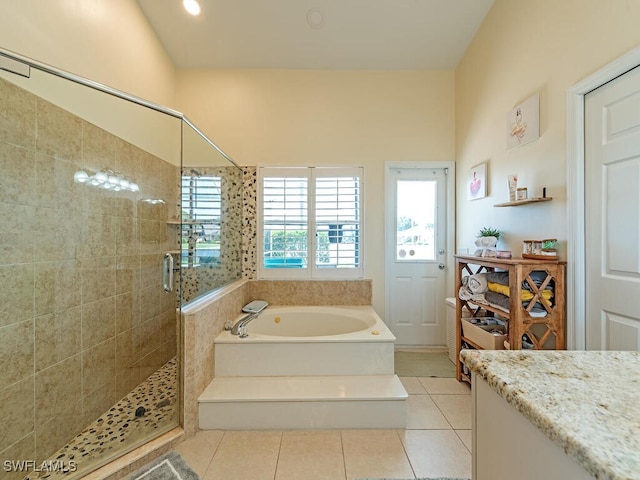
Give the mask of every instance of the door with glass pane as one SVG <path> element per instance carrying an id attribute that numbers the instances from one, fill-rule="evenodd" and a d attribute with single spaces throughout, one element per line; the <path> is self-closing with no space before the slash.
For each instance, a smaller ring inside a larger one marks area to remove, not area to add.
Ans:
<path id="1" fill-rule="evenodd" d="M 423 168 L 392 168 L 388 170 L 387 189 L 386 252 L 387 262 L 387 303 L 386 320 L 396 337 L 398 345 L 419 346 L 445 346 L 445 323 L 444 306 L 445 284 L 446 206 L 446 192 L 445 169 Z"/>

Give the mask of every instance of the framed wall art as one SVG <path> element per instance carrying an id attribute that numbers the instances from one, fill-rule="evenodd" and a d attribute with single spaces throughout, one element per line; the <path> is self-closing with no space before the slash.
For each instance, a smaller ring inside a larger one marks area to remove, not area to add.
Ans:
<path id="1" fill-rule="evenodd" d="M 476 166 L 471 169 L 467 183 L 467 196 L 469 200 L 473 200 L 486 197 L 487 193 L 487 162 L 485 162 Z"/>
<path id="2" fill-rule="evenodd" d="M 507 147 L 508 150 L 518 147 L 535 140 L 539 138 L 539 94 L 535 94 L 507 113 L 506 127 Z"/>

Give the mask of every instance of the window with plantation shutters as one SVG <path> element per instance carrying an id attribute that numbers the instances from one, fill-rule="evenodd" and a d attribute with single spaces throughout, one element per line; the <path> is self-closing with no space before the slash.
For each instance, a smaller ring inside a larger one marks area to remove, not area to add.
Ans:
<path id="1" fill-rule="evenodd" d="M 182 254 L 181 265 L 186 266 L 192 266 L 205 265 L 214 267 L 220 265 L 221 199 L 221 177 L 215 176 L 183 175 L 182 180 L 182 196 L 181 200 L 182 218 Z"/>
<path id="2" fill-rule="evenodd" d="M 302 167 L 298 168 L 284 167 L 259 168 L 259 178 L 261 189 L 259 200 L 259 233 L 262 240 L 260 247 L 259 274 L 260 278 L 361 278 L 363 273 L 361 236 L 362 232 L 362 169 L 351 167 Z"/>

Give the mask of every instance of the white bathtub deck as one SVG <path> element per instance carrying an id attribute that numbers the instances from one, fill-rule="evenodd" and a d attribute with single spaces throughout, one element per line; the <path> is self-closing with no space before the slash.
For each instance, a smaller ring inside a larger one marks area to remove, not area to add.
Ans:
<path id="1" fill-rule="evenodd" d="M 353 376 L 221 377 L 215 378 L 199 398 L 199 421 L 201 429 L 247 429 L 380 428 L 403 428 L 405 424 L 405 401 L 408 396 L 397 375 L 360 375 Z"/>

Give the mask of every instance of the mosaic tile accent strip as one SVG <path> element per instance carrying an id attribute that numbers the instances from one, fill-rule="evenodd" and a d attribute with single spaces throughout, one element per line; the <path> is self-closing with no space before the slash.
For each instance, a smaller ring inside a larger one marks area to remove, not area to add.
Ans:
<path id="1" fill-rule="evenodd" d="M 243 254 L 242 263 L 242 278 L 249 279 L 257 279 L 257 167 L 243 167 L 243 208 L 242 249 Z"/>
<path id="2" fill-rule="evenodd" d="M 109 460 L 138 446 L 148 440 L 150 434 L 160 434 L 178 425 L 178 380 L 177 359 L 173 358 L 95 421 L 87 427 L 70 442 L 52 455 L 48 461 L 54 466 L 73 470 L 66 473 L 61 470 L 28 474 L 23 480 L 54 480 L 80 478 Z"/>

